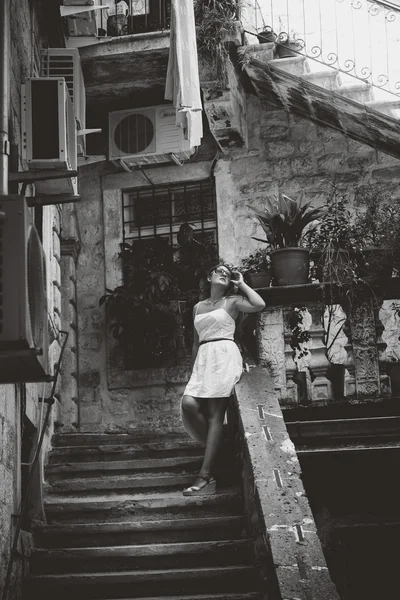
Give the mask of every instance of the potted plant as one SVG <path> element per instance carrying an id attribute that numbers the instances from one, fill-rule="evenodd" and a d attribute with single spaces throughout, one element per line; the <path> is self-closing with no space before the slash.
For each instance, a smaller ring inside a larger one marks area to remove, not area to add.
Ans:
<path id="1" fill-rule="evenodd" d="M 244 272 L 244 279 L 255 289 L 260 288 L 269 287 L 271 282 L 271 261 L 268 248 L 265 248 L 257 250 L 244 259 L 243 259 L 239 268 Z"/>
<path id="2" fill-rule="evenodd" d="M 266 198 L 264 209 L 256 209 L 249 206 L 256 215 L 261 226 L 266 235 L 266 239 L 252 238 L 268 244 L 271 250 L 270 254 L 274 283 L 279 286 L 286 285 L 295 285 L 307 283 L 309 274 L 309 250 L 301 245 L 304 229 L 323 214 L 323 209 L 312 208 L 310 203 L 302 203 L 303 195 L 296 201 L 281 193 L 278 198 L 274 197 Z"/>
<path id="3" fill-rule="evenodd" d="M 274 32 L 272 28 L 269 26 L 264 26 L 260 32 L 257 32 L 257 37 L 260 44 L 267 43 L 275 42 L 277 38 L 277 36 Z"/>
<path id="4" fill-rule="evenodd" d="M 173 250 L 163 238 L 157 237 L 149 243 L 138 241 L 121 244 L 120 258 L 123 262 L 124 283 L 112 290 L 108 288 L 99 301 L 100 306 L 106 305 L 112 335 L 119 341 L 124 350 L 125 369 L 160 366 L 163 355 L 176 349 L 181 342 L 183 333 L 182 312 L 179 302 L 180 298 L 173 258 Z"/>
<path id="5" fill-rule="evenodd" d="M 304 45 L 301 41 L 297 39 L 296 34 L 293 30 L 289 35 L 285 32 L 281 32 L 276 38 L 276 43 L 275 52 L 277 58 L 286 58 L 298 56 L 302 49 Z"/>
<path id="6" fill-rule="evenodd" d="M 360 254 L 359 258 L 360 274 L 363 279 L 370 282 L 391 278 L 394 265 L 398 268 L 400 256 L 400 198 L 381 201 L 377 197 L 372 197 L 367 200 L 364 210 L 359 210 L 356 214 L 354 228 L 355 236 L 360 247 Z"/>
<path id="7" fill-rule="evenodd" d="M 318 224 L 308 235 L 308 240 L 311 257 L 314 263 L 312 270 L 312 275 L 321 282 L 332 284 L 339 288 L 352 288 L 360 279 L 358 271 L 358 258 L 360 254 L 360 244 L 355 232 L 351 214 L 346 205 L 344 197 L 334 188 Z"/>

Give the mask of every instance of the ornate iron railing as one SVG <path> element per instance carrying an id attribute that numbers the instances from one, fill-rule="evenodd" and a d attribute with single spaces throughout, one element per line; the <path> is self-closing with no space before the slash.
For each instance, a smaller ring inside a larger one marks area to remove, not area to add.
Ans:
<path id="1" fill-rule="evenodd" d="M 275 41 L 284 45 L 292 45 L 294 51 L 306 56 L 316 65 L 315 70 L 320 68 L 317 63 L 335 69 L 344 75 L 344 82 L 350 76 L 382 90 L 381 99 L 385 96 L 384 92 L 400 96 L 400 64 L 398 60 L 400 53 L 400 1 L 364 0 L 251 0 L 242 11 L 242 19 L 245 29 L 261 35 L 264 30 L 264 38 L 260 37 L 260 41 Z"/>

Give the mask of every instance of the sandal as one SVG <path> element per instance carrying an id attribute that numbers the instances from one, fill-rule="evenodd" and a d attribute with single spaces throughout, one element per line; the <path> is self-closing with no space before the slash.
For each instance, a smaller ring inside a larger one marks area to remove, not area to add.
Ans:
<path id="1" fill-rule="evenodd" d="M 193 485 L 183 491 L 183 496 L 195 496 L 208 495 L 212 495 L 216 493 L 216 481 L 214 477 L 210 476 L 207 477 L 199 475 L 196 480 L 202 480 L 206 483 L 203 485 Z"/>

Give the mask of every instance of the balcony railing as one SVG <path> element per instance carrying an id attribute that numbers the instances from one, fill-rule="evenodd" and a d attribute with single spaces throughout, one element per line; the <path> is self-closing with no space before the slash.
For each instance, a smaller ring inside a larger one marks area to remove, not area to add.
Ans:
<path id="1" fill-rule="evenodd" d="M 400 2 L 396 0 L 389 1 L 371 0 L 252 0 L 248 7 L 243 10 L 242 19 L 245 29 L 258 33 L 265 32 L 265 39 L 260 37 L 260 42 L 275 40 L 284 44 L 297 43 L 293 48 L 310 59 L 310 69 L 321 70 L 321 65 L 333 68 L 342 73 L 344 78 L 353 77 L 380 89 L 382 99 L 389 93 L 400 96 L 400 65 L 398 59 L 400 51 Z"/>
<path id="2" fill-rule="evenodd" d="M 128 0 L 126 13 L 114 14 L 103 15 L 107 22 L 103 24 L 108 36 L 114 36 L 134 34 L 169 29 L 170 25 L 170 14 L 171 0 L 142 0 L 136 1 Z"/>
<path id="3" fill-rule="evenodd" d="M 259 315 L 258 332 L 259 361 L 270 370 L 281 404 L 289 407 L 299 405 L 325 405 L 334 401 L 347 403 L 385 400 L 400 396 L 400 300 L 400 279 L 396 277 L 383 284 L 364 289 L 354 295 L 347 306 L 339 304 L 337 300 L 327 301 L 327 292 L 318 284 L 281 288 L 266 288 L 261 292 L 268 307 Z M 301 313 L 301 319 L 306 335 L 297 343 L 293 329 L 293 312 Z"/>
<path id="4" fill-rule="evenodd" d="M 96 6 L 111 6 L 100 10 L 93 10 L 83 13 L 78 13 L 65 17 L 66 37 L 111 37 L 150 32 L 168 30 L 170 25 L 171 0 L 126 0 L 124 4 L 117 0 L 99 0 Z"/>

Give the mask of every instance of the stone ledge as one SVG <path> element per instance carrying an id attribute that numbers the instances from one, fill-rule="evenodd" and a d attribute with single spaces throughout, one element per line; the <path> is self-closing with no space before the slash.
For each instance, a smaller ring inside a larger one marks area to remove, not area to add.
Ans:
<path id="1" fill-rule="evenodd" d="M 295 596 L 303 599 L 305 586 L 311 593 L 313 597 L 334 600 L 340 599 L 330 578 L 319 538 L 316 534 L 316 527 L 301 478 L 301 470 L 294 446 L 287 431 L 277 397 L 273 390 L 273 383 L 267 369 L 258 368 L 243 376 L 236 388 L 236 396 L 235 409 L 241 441 L 243 460 L 248 462 L 243 468 L 249 476 L 244 478 L 244 490 L 247 503 L 257 513 L 247 516 L 253 523 L 257 521 L 260 529 L 258 539 L 262 536 L 266 545 L 264 555 L 271 557 L 281 599 Z M 322 573 L 321 577 L 315 577 L 315 573 Z"/>

